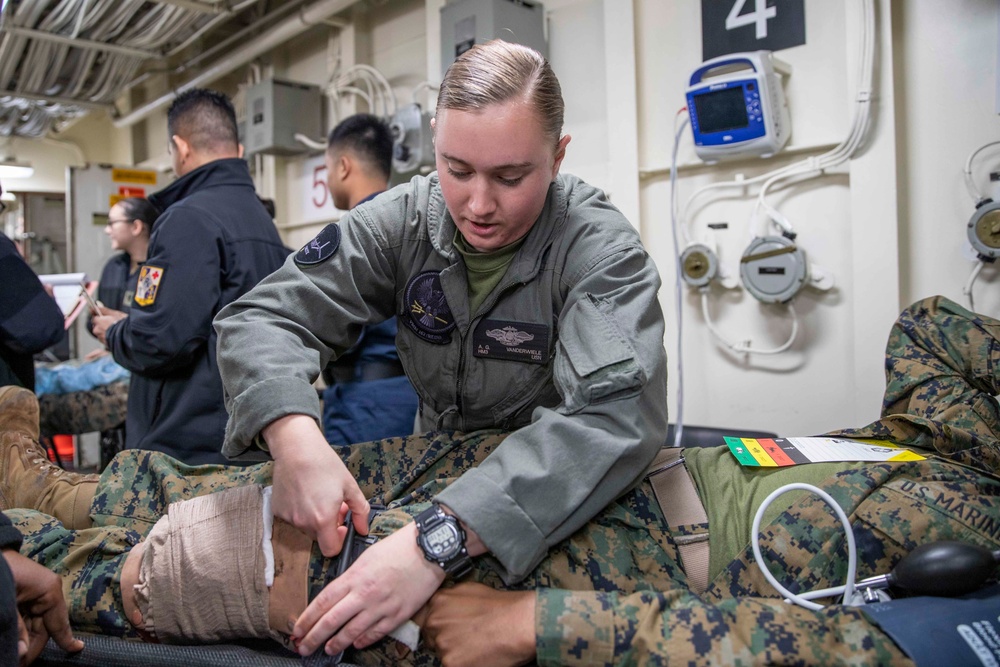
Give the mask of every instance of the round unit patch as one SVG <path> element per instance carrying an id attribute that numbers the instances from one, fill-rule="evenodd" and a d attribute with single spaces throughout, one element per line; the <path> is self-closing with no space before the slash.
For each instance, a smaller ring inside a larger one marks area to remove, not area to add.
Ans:
<path id="1" fill-rule="evenodd" d="M 334 254 L 340 246 L 341 232 L 337 224 L 331 223 L 324 228 L 316 237 L 301 248 L 295 255 L 295 263 L 300 266 L 316 265 L 326 260 Z"/>
<path id="2" fill-rule="evenodd" d="M 437 344 L 444 344 L 450 342 L 450 332 L 456 325 L 443 291 L 440 281 L 440 271 L 426 271 L 411 278 L 405 288 L 406 317 L 402 320 L 414 333 L 424 340 Z"/>

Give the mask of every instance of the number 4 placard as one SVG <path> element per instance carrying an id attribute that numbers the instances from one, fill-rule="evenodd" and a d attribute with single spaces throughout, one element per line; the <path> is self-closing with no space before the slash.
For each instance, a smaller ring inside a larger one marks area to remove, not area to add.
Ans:
<path id="1" fill-rule="evenodd" d="M 804 0 L 702 0 L 702 20 L 703 60 L 726 54 L 764 49 L 774 51 L 805 44 Z"/>

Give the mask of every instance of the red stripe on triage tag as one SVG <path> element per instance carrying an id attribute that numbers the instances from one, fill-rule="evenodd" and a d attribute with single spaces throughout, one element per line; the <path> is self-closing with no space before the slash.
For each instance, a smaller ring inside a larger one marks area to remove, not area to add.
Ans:
<path id="1" fill-rule="evenodd" d="M 757 440 L 761 446 L 772 458 L 779 467 L 790 466 L 796 463 L 777 445 L 773 439 L 762 438 Z"/>

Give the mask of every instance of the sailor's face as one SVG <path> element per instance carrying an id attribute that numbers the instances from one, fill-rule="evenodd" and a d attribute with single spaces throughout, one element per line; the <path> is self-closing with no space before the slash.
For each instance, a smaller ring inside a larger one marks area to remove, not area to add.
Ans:
<path id="1" fill-rule="evenodd" d="M 442 110 L 434 120 L 436 164 L 444 198 L 456 225 L 468 244 L 480 252 L 493 251 L 517 241 L 526 235 L 538 219 L 545 202 L 549 186 L 558 172 L 569 137 L 565 137 L 555 146 L 545 133 L 534 109 L 525 101 L 516 100 L 490 106 L 479 111 Z"/>
<path id="2" fill-rule="evenodd" d="M 133 224 L 126 214 L 122 206 L 117 204 L 109 210 L 108 220 L 105 231 L 110 240 L 112 249 L 117 250 L 128 250 L 133 238 L 132 230 Z"/>

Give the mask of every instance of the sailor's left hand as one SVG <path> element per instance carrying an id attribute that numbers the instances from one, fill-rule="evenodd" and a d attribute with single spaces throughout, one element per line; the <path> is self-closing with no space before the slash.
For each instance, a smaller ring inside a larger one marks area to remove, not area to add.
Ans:
<path id="1" fill-rule="evenodd" d="M 106 337 L 107 330 L 114 324 L 128 316 L 125 312 L 105 308 L 102 309 L 103 315 L 96 316 L 92 318 L 93 335 L 99 339 L 102 344 L 107 344 Z"/>
<path id="2" fill-rule="evenodd" d="M 389 537 L 376 543 L 365 551 L 344 575 L 331 582 L 309 605 L 298 619 L 292 634 L 301 655 L 310 655 L 324 644 L 327 653 L 333 655 L 352 645 L 360 649 L 377 642 L 414 615 L 440 586 L 445 578 L 444 570 L 436 564 L 426 560 L 416 541 L 416 524 L 410 523 Z"/>

